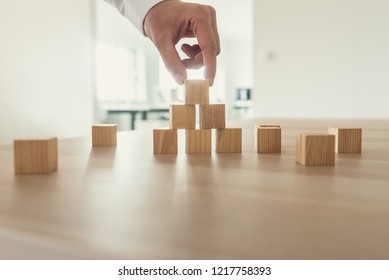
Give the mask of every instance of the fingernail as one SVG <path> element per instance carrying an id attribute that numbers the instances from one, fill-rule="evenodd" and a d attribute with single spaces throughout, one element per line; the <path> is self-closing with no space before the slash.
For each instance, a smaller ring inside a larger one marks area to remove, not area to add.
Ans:
<path id="1" fill-rule="evenodd" d="M 173 76 L 176 82 L 180 85 L 182 85 L 184 82 L 185 78 L 182 74 L 178 73 L 174 73 Z"/>

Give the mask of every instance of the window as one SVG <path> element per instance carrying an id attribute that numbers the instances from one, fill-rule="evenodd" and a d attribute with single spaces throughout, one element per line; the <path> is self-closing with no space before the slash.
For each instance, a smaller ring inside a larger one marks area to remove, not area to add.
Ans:
<path id="1" fill-rule="evenodd" d="M 143 50 L 130 49 L 106 44 L 98 44 L 96 49 L 97 87 L 97 96 L 98 100 L 104 103 L 111 103 L 115 104 L 120 103 L 138 103 L 146 101 L 145 78 L 145 56 Z"/>

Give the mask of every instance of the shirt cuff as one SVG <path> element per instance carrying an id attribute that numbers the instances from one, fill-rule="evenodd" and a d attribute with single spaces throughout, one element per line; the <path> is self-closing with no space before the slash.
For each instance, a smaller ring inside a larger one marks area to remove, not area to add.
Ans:
<path id="1" fill-rule="evenodd" d="M 124 5 L 124 14 L 135 26 L 140 32 L 146 36 L 143 26 L 144 24 L 144 20 L 149 10 L 154 6 L 160 2 L 162 2 L 162 0 L 125 0 Z"/>

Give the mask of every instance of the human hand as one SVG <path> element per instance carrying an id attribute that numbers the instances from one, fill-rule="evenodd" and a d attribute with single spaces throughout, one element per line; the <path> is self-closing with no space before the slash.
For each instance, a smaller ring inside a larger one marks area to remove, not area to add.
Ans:
<path id="1" fill-rule="evenodd" d="M 178 84 L 183 84 L 187 77 L 187 69 L 198 69 L 205 66 L 204 78 L 209 80 L 210 86 L 212 86 L 216 75 L 216 57 L 220 52 L 220 44 L 216 21 L 216 12 L 212 7 L 193 3 L 187 3 L 175 0 L 165 0 L 152 7 L 145 18 L 144 25 L 144 32 L 157 48 L 163 60 L 166 67 Z M 193 45 L 183 44 L 180 49 L 189 57 L 184 59 L 180 58 L 175 47 L 178 42 L 183 38 L 192 38 L 197 37 L 198 44 Z"/>

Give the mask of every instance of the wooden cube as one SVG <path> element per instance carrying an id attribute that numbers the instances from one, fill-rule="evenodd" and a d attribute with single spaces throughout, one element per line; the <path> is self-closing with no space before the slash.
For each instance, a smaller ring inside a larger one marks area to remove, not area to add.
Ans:
<path id="1" fill-rule="evenodd" d="M 242 151 L 242 129 L 240 128 L 229 128 L 227 129 L 218 129 L 217 132 L 216 152 L 219 153 L 241 153 Z"/>
<path id="2" fill-rule="evenodd" d="M 198 104 L 202 105 L 205 104 L 209 104 L 209 81 L 207 80 L 186 80 L 184 85 L 185 91 L 184 89 L 185 95 L 184 93 L 185 104 L 192 105 Z"/>
<path id="3" fill-rule="evenodd" d="M 169 113 L 170 115 L 170 129 L 195 129 L 196 125 L 196 114 L 195 105 L 170 105 Z"/>
<path id="4" fill-rule="evenodd" d="M 203 129 L 224 129 L 225 127 L 225 104 L 211 104 L 209 105 L 200 105 L 200 128 Z"/>
<path id="5" fill-rule="evenodd" d="M 117 125 L 115 124 L 100 124 L 98 125 L 93 125 L 92 128 L 92 146 L 95 147 L 112 147 L 117 145 Z"/>
<path id="6" fill-rule="evenodd" d="M 362 150 L 362 128 L 331 128 L 331 127 L 327 129 L 329 134 L 335 135 L 336 139 L 335 146 L 335 150 L 337 153 L 352 154 L 360 154 Z"/>
<path id="7" fill-rule="evenodd" d="M 204 129 L 206 130 L 200 129 L 193 129 L 191 130 L 186 130 L 186 153 L 189 154 L 210 154 L 212 149 L 212 130 L 210 129 Z"/>
<path id="8" fill-rule="evenodd" d="M 276 125 L 256 125 L 254 130 L 255 146 L 255 150 L 259 153 L 281 153 L 281 130 L 280 126 Z"/>
<path id="9" fill-rule="evenodd" d="M 335 136 L 328 134 L 298 134 L 296 140 L 296 161 L 301 164 L 305 166 L 335 166 Z"/>
<path id="10" fill-rule="evenodd" d="M 153 150 L 154 154 L 177 154 L 178 152 L 178 139 L 177 130 L 173 129 L 154 129 L 153 132 Z"/>
<path id="11" fill-rule="evenodd" d="M 261 124 L 256 126 L 261 127 L 276 127 L 280 128 L 281 126 L 280 125 L 266 124 Z"/>
<path id="12" fill-rule="evenodd" d="M 47 139 L 15 140 L 14 143 L 14 162 L 15 174 L 38 174 L 49 173 L 57 170 L 58 166 L 58 142 L 57 138 L 51 138 Z"/>

